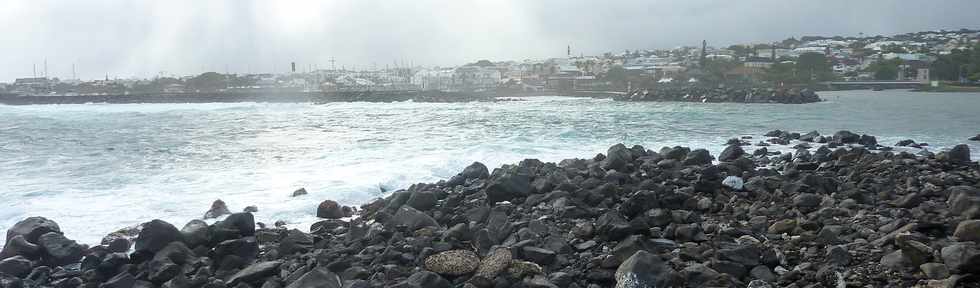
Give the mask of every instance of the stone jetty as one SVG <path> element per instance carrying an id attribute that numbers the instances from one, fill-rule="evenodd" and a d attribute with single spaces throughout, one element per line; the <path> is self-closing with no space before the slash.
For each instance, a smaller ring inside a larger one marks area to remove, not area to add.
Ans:
<path id="1" fill-rule="evenodd" d="M 694 85 L 664 85 L 651 88 L 637 89 L 623 95 L 619 95 L 613 98 L 620 101 L 668 101 L 691 102 L 703 102 L 766 103 L 799 104 L 818 102 L 822 101 L 816 93 L 810 89 L 790 88 L 785 89 L 761 88 L 741 88 L 709 87 Z"/>

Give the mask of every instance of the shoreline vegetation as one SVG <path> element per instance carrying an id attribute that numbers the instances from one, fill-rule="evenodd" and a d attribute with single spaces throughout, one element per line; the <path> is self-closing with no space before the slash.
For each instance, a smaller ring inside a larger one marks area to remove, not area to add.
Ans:
<path id="1" fill-rule="evenodd" d="M 179 228 L 158 219 L 108 234 L 98 246 L 81 245 L 65 237 L 55 221 L 40 217 L 25 218 L 9 229 L 0 258 L 1 287 L 171 288 L 472 287 L 948 287 L 978 282 L 980 271 L 980 189 L 980 171 L 966 144 L 939 153 L 912 149 L 929 145 L 905 139 L 891 147 L 879 144 L 874 136 L 841 131 L 825 136 L 815 131 L 803 134 L 776 130 L 757 142 L 750 135 L 729 140 L 720 155 L 686 147 L 666 147 L 656 150 L 618 144 L 593 157 L 546 163 L 532 158 L 491 170 L 477 161 L 449 180 L 414 185 L 354 208 L 325 199 L 315 213 L 322 220 L 312 225 L 307 233 L 278 220 L 273 226 L 255 222 L 256 206 L 234 214 L 218 199 L 203 218 L 224 217 L 212 224 L 196 219 Z M 776 147 L 795 148 L 793 153 L 774 152 Z M 300 188 L 292 197 L 310 197 Z"/>

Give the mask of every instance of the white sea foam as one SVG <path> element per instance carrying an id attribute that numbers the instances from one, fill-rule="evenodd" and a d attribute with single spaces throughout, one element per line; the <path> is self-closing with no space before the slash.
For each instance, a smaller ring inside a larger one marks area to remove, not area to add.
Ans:
<path id="1" fill-rule="evenodd" d="M 969 94 L 931 96 L 948 98 L 938 101 L 913 94 L 895 94 L 892 99 L 871 101 L 858 92 L 842 94 L 835 102 L 806 105 L 760 105 L 676 103 L 629 103 L 567 97 L 533 97 L 520 101 L 492 103 L 331 103 L 326 105 L 245 103 L 200 104 L 0 106 L 0 208 L 0 231 L 28 216 L 45 216 L 59 223 L 67 235 L 84 243 L 96 244 L 107 232 L 159 218 L 179 226 L 202 215 L 213 200 L 221 198 L 236 212 L 248 205 L 258 205 L 257 221 L 269 223 L 282 219 L 303 230 L 313 222 L 317 203 L 328 198 L 353 206 L 382 195 L 379 185 L 392 190 L 418 183 L 447 179 L 475 160 L 491 168 L 529 158 L 558 162 L 563 158 L 590 157 L 616 143 L 639 144 L 653 150 L 676 145 L 708 149 L 717 156 L 728 138 L 753 134 L 753 143 L 765 139 L 760 135 L 774 128 L 802 132 L 817 130 L 827 135 L 840 128 L 875 135 L 886 145 L 907 138 L 930 142 L 934 150 L 960 143 L 977 132 L 979 97 Z M 290 197 L 292 191 L 305 186 L 310 195 Z M 979 158 L 980 147 L 973 142 L 974 157 Z"/>

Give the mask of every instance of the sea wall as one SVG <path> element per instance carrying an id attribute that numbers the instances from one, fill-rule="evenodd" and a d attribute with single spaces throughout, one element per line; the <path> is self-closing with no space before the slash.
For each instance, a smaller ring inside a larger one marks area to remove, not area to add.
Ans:
<path id="1" fill-rule="evenodd" d="M 790 88 L 784 89 L 762 88 L 755 87 L 749 88 L 706 87 L 692 85 L 688 86 L 672 85 L 663 85 L 651 88 L 635 89 L 629 93 L 613 98 L 620 101 L 669 101 L 692 102 L 725 102 L 748 103 L 769 103 L 798 104 L 818 102 L 822 101 L 816 93 L 809 89 L 803 88 Z"/>

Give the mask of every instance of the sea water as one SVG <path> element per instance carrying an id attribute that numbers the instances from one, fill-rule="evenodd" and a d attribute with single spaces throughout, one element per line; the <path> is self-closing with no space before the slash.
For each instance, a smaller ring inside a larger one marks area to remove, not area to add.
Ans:
<path id="1" fill-rule="evenodd" d="M 566 158 L 590 158 L 617 143 L 638 144 L 655 151 L 661 147 L 678 145 L 709 149 L 715 156 L 729 137 L 754 136 L 753 143 L 765 139 L 760 135 L 774 128 L 804 133 L 815 129 L 826 135 L 841 129 L 874 135 L 886 146 L 907 138 L 929 143 L 934 152 L 959 143 L 970 143 L 974 159 L 980 155 L 980 143 L 966 140 L 980 132 L 980 93 L 920 93 L 900 91 L 820 92 L 826 102 L 798 105 L 771 104 L 620 102 L 603 99 L 552 97 L 529 97 L 520 101 L 489 103 L 332 103 L 323 105 L 250 103 L 216 104 L 117 104 L 0 106 L 0 232 L 27 216 L 44 216 L 57 222 L 68 237 L 83 243 L 96 244 L 110 231 L 159 218 L 181 227 L 186 221 L 201 217 L 215 199 L 223 199 L 234 212 L 252 204 L 258 207 L 257 221 L 271 223 L 279 219 L 305 231 L 315 219 L 316 205 L 328 198 L 353 206 L 415 183 L 445 180 L 476 160 L 492 168 L 530 158 L 556 162 Z M 310 194 L 291 198 L 293 190 L 305 188 Z"/>

